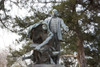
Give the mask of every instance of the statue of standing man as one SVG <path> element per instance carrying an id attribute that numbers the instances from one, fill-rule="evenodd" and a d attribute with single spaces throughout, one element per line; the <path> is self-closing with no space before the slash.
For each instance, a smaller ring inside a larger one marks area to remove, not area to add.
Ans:
<path id="1" fill-rule="evenodd" d="M 64 24 L 64 21 L 63 21 L 64 20 L 58 17 L 58 11 L 56 9 L 53 9 L 53 11 L 52 11 L 52 16 L 45 19 L 44 21 L 42 21 L 41 23 L 37 23 L 32 26 L 32 27 L 31 26 L 29 31 L 32 31 L 34 27 L 35 29 L 38 29 L 38 27 L 40 25 L 40 28 L 39 29 L 41 29 L 43 33 L 43 30 L 45 31 L 46 29 L 48 32 L 47 33 L 48 34 L 45 40 L 43 39 L 43 42 L 38 44 L 40 44 L 35 47 L 35 49 L 36 51 L 34 51 L 33 55 L 36 62 L 36 63 L 47 63 L 48 62 L 48 65 L 50 62 L 51 64 L 59 64 L 59 56 L 60 56 L 60 41 L 62 41 L 62 31 L 61 30 L 62 27 L 65 31 L 68 32 L 68 27 Z M 41 35 L 41 36 L 38 35 L 39 32 L 41 32 L 41 31 L 37 30 L 34 31 L 34 34 L 32 34 L 32 32 L 31 32 L 31 35 L 29 34 L 29 32 L 28 32 L 28 35 L 30 35 L 31 36 L 32 35 L 32 37 L 31 38 L 33 39 L 33 41 L 37 41 L 33 43 L 37 43 L 39 40 L 38 40 L 40 36 L 41 38 L 45 38 L 45 37 L 43 37 L 44 34 Z M 41 24 L 43 25 L 43 30 L 42 30 L 42 28 L 41 28 Z M 35 32 L 37 36 L 35 36 L 33 37 L 33 35 L 35 35 Z M 42 59 L 47 59 L 44 61 Z M 38 33 L 36 31 L 38 31 Z M 41 54 L 42 56 L 40 56 Z M 37 52 L 37 51 L 39 51 Z M 42 53 L 40 54 L 40 53 Z M 38 58 L 36 59 L 36 58 Z M 41 59 L 41 58 L 43 58 Z M 32 37 L 33 37 L 33 38 Z M 34 40 L 35 39 L 35 40 Z M 36 39 L 37 39 L 37 40 Z M 33 44 L 34 45 L 34 44 Z M 39 57 L 38 56 L 39 56 Z M 34 61 L 34 60 L 33 61 Z"/>
<path id="2" fill-rule="evenodd" d="M 52 32 L 54 36 L 53 35 L 54 41 L 53 39 L 53 44 L 50 45 L 54 45 L 53 46 L 56 50 L 58 53 L 58 55 L 54 57 L 52 57 L 56 65 L 57 64 L 59 63 L 60 47 L 60 41 L 62 41 L 62 35 L 61 28 L 63 28 L 67 33 L 69 29 L 68 28 L 64 23 L 63 19 L 59 18 L 58 15 L 58 11 L 55 9 L 53 9 L 52 14 L 52 16 L 48 18 L 45 19 L 44 23 L 46 23 L 48 28 L 48 32 Z M 55 51 L 54 55 L 56 53 Z"/>

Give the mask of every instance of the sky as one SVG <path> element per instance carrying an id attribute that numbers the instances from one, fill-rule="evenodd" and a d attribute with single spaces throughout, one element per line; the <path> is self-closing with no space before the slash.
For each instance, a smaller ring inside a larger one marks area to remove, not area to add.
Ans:
<path id="1" fill-rule="evenodd" d="M 9 30 L 0 28 L 0 51 L 6 49 L 10 46 L 16 49 L 20 48 L 22 45 L 18 46 L 20 45 L 14 46 L 17 44 L 15 40 L 21 37 L 15 33 L 10 32 Z M 27 9 L 24 8 L 20 9 L 19 7 L 12 3 L 8 0 L 5 2 L 5 8 L 9 10 L 12 10 L 8 13 L 7 14 L 12 16 L 14 18 L 17 16 L 21 18 L 25 18 L 23 17 L 28 16 L 32 15 L 31 11 L 30 13 L 28 12 L 29 8 Z M 44 4 L 43 4 L 36 4 L 35 3 L 34 8 L 42 10 L 41 9 L 42 6 L 43 8 Z M 12 0 L 10 1 L 16 2 L 16 0 Z M 10 4 L 12 4 L 12 9 L 10 5 Z M 3 12 L 1 11 L 0 11 L 1 14 Z M 50 6 L 50 5 L 51 4 L 47 5 Z M 21 6 L 21 5 L 20 4 L 20 6 Z M 38 6 L 37 7 L 37 5 L 38 5 Z"/>
<path id="2" fill-rule="evenodd" d="M 18 39 L 20 37 L 16 34 L 11 32 L 6 29 L 1 29 L 0 27 L 0 50 L 3 50 L 8 48 L 10 46 L 8 45 L 14 46 L 14 44 L 16 44 L 15 38 L 16 39 Z"/>
<path id="3" fill-rule="evenodd" d="M 18 39 L 20 36 L 7 30 L 8 29 L 1 29 L 0 27 L 0 50 L 4 49 L 8 47 L 10 45 L 15 48 L 17 48 L 15 46 L 16 42 L 15 39 Z M 11 9 L 10 5 L 11 3 L 8 1 L 10 0 L 6 1 L 5 6 L 6 8 L 12 10 L 7 14 L 10 14 L 13 18 L 17 16 L 21 18 L 25 18 L 23 17 L 28 16 L 32 15 L 31 11 L 29 14 L 28 10 L 31 8 L 25 9 L 26 8 L 19 9 L 19 7 L 12 3 L 12 6 L 13 5 Z M 33 7 L 39 10 L 41 10 L 41 7 L 45 6 L 43 5 L 45 4 L 35 4 Z M 83 9 L 81 5 L 77 5 L 79 6 L 76 8 L 76 11 L 80 11 L 84 9 L 84 7 Z M 50 5 L 52 4 L 48 4 L 49 9 L 52 7 Z M 93 32 L 93 25 L 90 30 L 91 31 Z M 14 1 L 16 2 L 16 0 L 11 0 Z M 100 15 L 99 13 L 98 15 Z M 20 47 L 19 45 L 18 47 Z M 20 4 L 20 6 L 21 6 L 21 5 Z M 37 5 L 38 5 L 38 6 L 37 7 Z"/>
<path id="4" fill-rule="evenodd" d="M 16 39 L 20 38 L 20 36 L 15 33 L 12 33 L 12 32 L 6 29 L 2 29 L 2 28 L 0 28 L 0 51 L 7 49 L 10 46 L 16 49 L 21 46 L 18 46 L 19 47 L 15 46 L 17 43 L 16 43 Z M 20 17 L 23 17 L 29 14 L 28 13 L 27 10 L 23 9 L 20 10 L 16 5 L 13 4 L 12 9 L 8 14 L 10 14 L 14 18 L 15 16 L 20 16 Z M 9 6 L 10 2 L 9 1 L 6 1 L 5 6 L 8 9 L 12 8 Z M 2 12 L 1 10 L 0 12 Z M 14 1 L 14 0 L 13 0 Z M 17 47 L 17 48 L 16 48 Z"/>
<path id="5" fill-rule="evenodd" d="M 0 27 L 0 50 L 7 48 L 10 44 L 13 48 L 17 48 L 15 47 L 16 41 L 14 40 L 19 38 L 19 35 L 16 34 L 11 32 L 6 29 L 1 29 Z M 23 9 L 25 8 L 20 9 L 19 7 L 14 4 L 9 2 L 10 1 L 6 1 L 5 4 L 6 9 L 10 10 L 9 9 L 11 10 L 8 14 L 12 16 L 13 18 L 17 16 L 21 18 L 24 18 L 25 16 L 29 16 L 32 14 L 28 12 L 28 9 Z M 41 7 L 45 6 L 43 5 L 45 4 L 36 4 L 35 3 L 34 8 L 41 10 Z M 11 9 L 10 3 L 11 4 L 13 5 Z M 48 4 L 50 10 L 51 5 L 50 7 L 50 4 Z M 15 2 L 17 1 L 15 0 L 11 0 Z M 76 9 L 78 10 L 81 8 Z M 36 6 L 39 5 L 41 6 Z M 80 7 L 81 7 L 81 6 L 80 5 Z M 19 45 L 19 47 L 20 47 L 20 46 Z"/>

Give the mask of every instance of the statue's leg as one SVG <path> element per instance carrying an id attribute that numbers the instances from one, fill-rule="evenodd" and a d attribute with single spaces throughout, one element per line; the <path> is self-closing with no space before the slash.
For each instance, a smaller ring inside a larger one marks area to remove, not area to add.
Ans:
<path id="1" fill-rule="evenodd" d="M 58 39 L 57 34 L 55 34 L 54 39 L 55 47 L 56 51 L 59 51 L 60 52 L 60 41 Z M 55 56 L 55 64 L 59 64 L 59 61 L 60 53 L 59 54 Z"/>
<path id="2" fill-rule="evenodd" d="M 56 51 L 60 51 L 60 42 L 58 38 L 57 34 L 54 34 L 54 47 Z"/>
<path id="3" fill-rule="evenodd" d="M 56 57 L 56 64 L 59 64 L 59 59 L 60 55 L 59 53 Z"/>
<path id="4" fill-rule="evenodd" d="M 35 49 L 33 54 L 34 58 L 33 56 L 32 61 L 36 64 L 41 64 L 41 52 L 40 52 L 36 50 Z"/>

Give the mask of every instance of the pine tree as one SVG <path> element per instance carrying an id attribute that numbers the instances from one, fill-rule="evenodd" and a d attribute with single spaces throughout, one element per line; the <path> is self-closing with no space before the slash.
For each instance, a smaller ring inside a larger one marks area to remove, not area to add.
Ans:
<path id="1" fill-rule="evenodd" d="M 98 0 L 66 0 L 66 2 L 64 1 L 60 3 L 61 2 L 56 3 L 60 5 L 58 5 L 54 4 L 57 2 L 45 2 L 46 4 L 48 3 L 52 3 L 57 6 L 52 7 L 55 8 L 59 11 L 60 14 L 59 17 L 63 18 L 64 21 L 66 25 L 68 25 L 70 31 L 66 34 L 63 36 L 65 41 L 65 43 L 62 43 L 62 49 L 64 49 L 65 50 L 61 53 L 64 54 L 74 54 L 72 53 L 77 52 L 78 54 L 79 67 L 87 67 L 85 66 L 95 67 L 100 66 L 100 59 L 99 61 L 100 53 L 100 41 L 99 43 L 100 36 L 99 32 L 100 26 L 100 14 L 99 16 L 100 8 L 100 1 Z M 26 45 L 26 41 L 27 41 L 25 37 L 26 37 L 26 29 L 31 25 L 32 25 L 40 20 L 44 20 L 48 15 L 46 13 L 40 12 L 39 11 L 34 9 L 33 6 L 31 6 L 36 3 L 33 1 L 27 0 L 15 1 L 17 2 L 9 1 L 12 3 L 16 5 L 20 8 L 26 8 L 27 10 L 27 7 L 30 8 L 29 12 L 33 12 L 34 14 L 34 16 L 26 16 L 25 18 L 21 18 L 17 16 L 15 18 L 11 18 L 13 17 L 7 14 L 7 12 L 8 14 L 10 10 L 9 10 L 5 7 L 4 2 L 6 2 L 6 0 L 1 0 L 0 3 L 0 10 L 4 12 L 2 13 L 0 13 L 0 27 L 9 29 L 10 30 L 13 32 L 17 33 L 21 36 L 23 36 L 17 41 L 20 42 L 24 40 Z M 15 57 L 19 56 L 18 57 L 31 50 L 28 45 L 31 43 L 29 42 L 28 41 L 26 46 L 23 46 L 23 51 L 22 49 L 18 52 L 19 51 L 10 52 L 12 53 L 12 57 L 17 56 Z M 90 58 L 85 60 L 85 55 L 88 56 L 92 57 L 92 59 Z M 79 5 L 81 10 L 76 10 Z M 91 30 L 92 26 L 94 30 L 91 31 Z M 23 6 L 19 6 L 20 3 Z M 32 4 L 32 5 L 28 5 L 30 4 L 28 3 Z M 32 21 L 33 19 L 34 21 L 34 22 Z"/>
<path id="2" fill-rule="evenodd" d="M 94 54 L 98 55 L 97 54 L 100 54 L 98 53 L 99 52 L 95 53 L 95 51 L 96 50 L 98 51 L 98 48 L 96 48 L 99 44 L 99 43 L 98 39 L 96 37 L 97 34 L 93 34 L 98 32 L 97 31 L 99 30 L 99 23 L 98 18 L 100 17 L 96 15 L 98 15 L 98 11 L 100 11 L 99 9 L 99 5 L 98 4 L 100 3 L 97 3 L 97 1 L 92 0 L 94 1 L 89 0 L 88 2 L 88 0 L 84 2 L 83 1 L 73 0 L 68 0 L 70 1 L 63 2 L 59 5 L 53 7 L 56 8 L 58 11 L 59 9 L 60 15 L 61 13 L 60 18 L 61 16 L 64 20 L 66 24 L 66 26 L 67 24 L 71 32 L 73 32 L 73 34 L 70 33 L 70 37 L 68 36 L 66 36 L 66 42 L 69 42 L 67 43 L 66 43 L 64 47 L 69 44 L 71 45 L 69 46 L 75 46 L 70 49 L 76 49 L 73 51 L 77 51 L 78 55 L 78 57 L 79 67 L 87 67 L 86 61 L 85 58 L 85 52 L 87 56 L 92 56 L 94 58 L 92 55 L 93 54 L 94 56 Z M 89 45 L 89 41 L 90 42 L 94 43 L 92 44 L 93 46 L 96 41 L 98 44 L 97 44 L 93 47 L 89 49 L 87 51 L 86 48 L 88 48 L 87 46 L 84 51 L 84 48 L 87 45 L 83 43 L 88 42 Z M 94 31 L 90 31 L 89 25 L 91 26 L 93 25 L 95 30 Z M 82 10 L 78 11 L 76 10 L 79 5 L 82 7 L 80 9 Z M 92 51 L 92 53 L 91 55 L 89 55 L 90 54 L 85 51 L 91 52 L 92 48 L 94 48 L 95 50 Z M 99 57 L 99 56 L 100 55 L 94 57 L 100 58 Z M 91 66 L 93 65 L 89 64 L 87 64 Z M 96 63 L 99 64 L 99 61 Z M 96 60 L 94 59 L 93 59 L 94 61 Z M 96 8 L 94 7 L 97 6 Z M 77 49 L 76 47 L 77 45 Z M 95 66 L 94 64 L 93 66 Z M 92 8 L 93 7 L 95 8 Z M 67 52 L 67 49 L 66 50 Z"/>

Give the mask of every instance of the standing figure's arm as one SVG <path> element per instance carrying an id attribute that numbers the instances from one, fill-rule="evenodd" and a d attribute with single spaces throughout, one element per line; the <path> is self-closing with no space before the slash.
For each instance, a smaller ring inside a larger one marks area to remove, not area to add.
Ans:
<path id="1" fill-rule="evenodd" d="M 61 25 L 63 29 L 67 32 L 69 31 L 68 25 L 67 27 L 62 19 L 61 20 Z"/>

